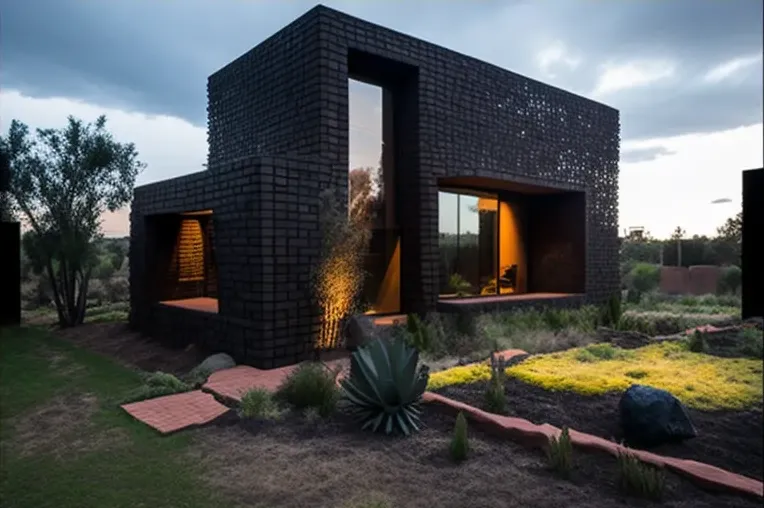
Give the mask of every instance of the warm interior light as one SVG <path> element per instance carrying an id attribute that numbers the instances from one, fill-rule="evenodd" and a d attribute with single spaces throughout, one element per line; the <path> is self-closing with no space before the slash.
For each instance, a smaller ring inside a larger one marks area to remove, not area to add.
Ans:
<path id="1" fill-rule="evenodd" d="M 385 275 L 377 295 L 375 304 L 366 314 L 381 314 L 398 312 L 400 308 L 400 239 L 398 239 L 393 253 L 386 269 Z"/>
<path id="2" fill-rule="evenodd" d="M 204 281 L 204 241 L 203 234 L 200 222 L 194 219 L 182 219 L 176 245 L 178 264 L 178 282 L 185 282 Z"/>
<path id="3" fill-rule="evenodd" d="M 516 205 L 501 201 L 499 209 L 499 223 L 500 227 L 499 236 L 499 268 L 501 273 L 513 264 L 518 266 L 516 285 L 514 289 L 508 288 L 501 288 L 501 294 L 516 293 L 523 293 L 527 291 L 527 268 L 525 244 L 523 236 L 522 225 Z"/>

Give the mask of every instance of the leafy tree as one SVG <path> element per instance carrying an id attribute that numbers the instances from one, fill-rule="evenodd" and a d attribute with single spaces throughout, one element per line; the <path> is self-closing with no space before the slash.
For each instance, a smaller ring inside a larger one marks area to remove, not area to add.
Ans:
<path id="1" fill-rule="evenodd" d="M 742 238 L 742 210 L 733 217 L 727 219 L 727 221 L 721 227 L 717 228 L 717 233 L 720 238 L 732 241 L 739 244 Z"/>
<path id="2" fill-rule="evenodd" d="M 11 176 L 10 157 L 7 149 L 4 144 L 0 144 L 0 222 L 9 221 L 13 221 L 13 216 L 11 210 L 9 195 L 10 180 Z"/>
<path id="3" fill-rule="evenodd" d="M 137 175 L 143 167 L 133 143 L 118 143 L 106 129 L 106 116 L 101 116 L 91 125 L 69 116 L 67 126 L 61 129 L 38 129 L 33 136 L 26 125 L 16 120 L 12 121 L 6 138 L 0 137 L 0 146 L 8 157 L 11 170 L 10 193 L 12 209 L 30 229 L 24 240 L 24 248 L 34 268 L 45 273 L 50 281 L 60 326 L 80 325 L 84 318 L 88 285 L 92 270 L 97 260 L 96 240 L 100 238 L 101 215 L 107 210 L 115 211 L 129 202 Z"/>

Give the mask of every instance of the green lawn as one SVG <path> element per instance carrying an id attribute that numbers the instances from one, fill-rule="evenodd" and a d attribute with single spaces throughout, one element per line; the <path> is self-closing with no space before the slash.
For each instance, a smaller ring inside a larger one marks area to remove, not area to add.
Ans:
<path id="1" fill-rule="evenodd" d="M 67 344 L 38 329 L 0 329 L 0 506 L 7 508 L 78 507 L 191 507 L 222 506 L 203 485 L 201 472 L 186 454 L 191 438 L 183 434 L 161 437 L 151 429 L 133 420 L 117 406 L 117 402 L 126 392 L 140 385 L 139 374 L 102 357 Z"/>

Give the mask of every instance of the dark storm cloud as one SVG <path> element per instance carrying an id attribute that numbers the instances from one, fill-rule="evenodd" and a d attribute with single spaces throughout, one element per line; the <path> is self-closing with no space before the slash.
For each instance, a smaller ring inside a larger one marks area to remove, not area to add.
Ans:
<path id="1" fill-rule="evenodd" d="M 662 146 L 658 146 L 656 147 L 634 149 L 622 149 L 620 157 L 620 161 L 623 163 L 634 163 L 651 161 L 663 156 L 667 156 L 676 153 Z"/>
<path id="2" fill-rule="evenodd" d="M 557 67 L 552 84 L 582 94 L 592 93 L 604 63 L 624 63 L 636 58 L 670 59 L 676 63 L 677 77 L 666 84 L 623 90 L 601 100 L 621 110 L 624 140 L 719 130 L 762 121 L 762 74 L 760 61 L 743 82 L 704 84 L 700 78 L 713 67 L 738 57 L 762 53 L 762 2 L 757 0 L 642 2 L 591 2 L 564 0 L 544 2 L 422 2 L 326 2 L 332 7 L 539 79 L 550 81 L 536 65 L 535 56 L 543 41 L 560 40 L 582 60 L 576 68 Z M 5 0 L 2 14 L 2 86 L 33 96 L 65 96 L 152 113 L 177 115 L 203 127 L 206 122 L 206 77 L 314 5 L 311 1 L 280 2 L 219 0 L 215 2 L 194 0 L 160 2 L 145 0 Z"/>

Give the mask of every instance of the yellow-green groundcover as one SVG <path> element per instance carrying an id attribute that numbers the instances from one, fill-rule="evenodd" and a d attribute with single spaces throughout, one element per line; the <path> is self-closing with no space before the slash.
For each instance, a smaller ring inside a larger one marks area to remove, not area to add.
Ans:
<path id="1" fill-rule="evenodd" d="M 761 406 L 763 396 L 762 361 L 753 359 L 723 358 L 688 351 L 683 344 L 668 342 L 622 352 L 611 359 L 595 358 L 581 347 L 562 352 L 532 356 L 523 362 L 507 369 L 507 375 L 549 390 L 566 390 L 587 395 L 595 395 L 616 391 L 623 391 L 633 384 L 637 383 L 667 390 L 688 406 L 703 410 L 742 409 Z M 490 368 L 487 363 L 456 367 L 431 374 L 428 389 L 435 390 L 449 385 L 470 383 L 490 379 Z"/>

